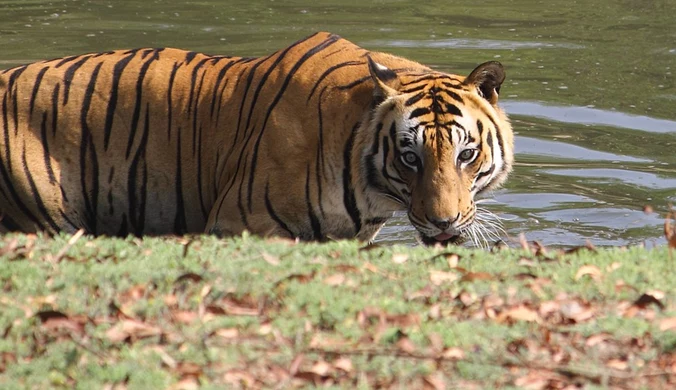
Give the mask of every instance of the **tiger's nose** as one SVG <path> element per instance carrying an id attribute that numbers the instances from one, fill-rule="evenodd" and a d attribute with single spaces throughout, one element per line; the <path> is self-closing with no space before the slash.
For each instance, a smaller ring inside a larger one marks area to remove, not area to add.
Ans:
<path id="1" fill-rule="evenodd" d="M 430 218 L 429 220 L 437 227 L 443 231 L 444 231 L 450 227 L 451 223 L 449 219 L 438 219 Z"/>

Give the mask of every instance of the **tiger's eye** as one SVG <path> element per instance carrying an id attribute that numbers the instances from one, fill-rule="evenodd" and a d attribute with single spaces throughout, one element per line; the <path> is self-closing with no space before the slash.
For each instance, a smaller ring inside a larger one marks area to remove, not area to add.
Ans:
<path id="1" fill-rule="evenodd" d="M 418 158 L 416 154 L 412 152 L 407 152 L 402 155 L 403 162 L 404 161 L 407 165 L 414 166 L 418 163 Z"/>
<path id="2" fill-rule="evenodd" d="M 473 160 L 478 150 L 474 149 L 466 149 L 461 152 L 459 156 L 459 160 L 462 162 L 467 162 Z"/>

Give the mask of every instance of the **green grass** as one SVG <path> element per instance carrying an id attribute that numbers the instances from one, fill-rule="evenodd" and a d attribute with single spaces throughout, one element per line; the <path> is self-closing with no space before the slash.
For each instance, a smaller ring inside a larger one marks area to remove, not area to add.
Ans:
<path id="1" fill-rule="evenodd" d="M 99 388 L 116 385 L 131 389 L 204 387 L 209 388 L 281 388 L 330 385 L 339 388 L 420 388 L 426 385 L 453 388 L 539 388 L 581 384 L 597 388 L 624 386 L 636 388 L 666 388 L 676 383 L 676 330 L 669 325 L 676 315 L 674 263 L 666 248 L 581 250 L 570 254 L 518 249 L 490 252 L 457 248 L 364 247 L 356 242 L 344 241 L 327 244 L 299 244 L 282 240 L 264 240 L 250 236 L 222 240 L 211 237 L 120 239 L 82 237 L 69 248 L 69 237 L 9 235 L 0 238 L 0 372 L 0 388 Z"/>

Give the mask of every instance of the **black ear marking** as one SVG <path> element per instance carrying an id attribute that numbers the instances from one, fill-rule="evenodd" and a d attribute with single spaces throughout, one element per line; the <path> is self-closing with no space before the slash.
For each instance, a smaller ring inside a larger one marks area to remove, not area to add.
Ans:
<path id="1" fill-rule="evenodd" d="M 369 71 L 374 84 L 374 96 L 378 102 L 387 98 L 398 94 L 398 89 L 400 86 L 400 81 L 396 73 L 387 67 L 376 62 L 369 56 L 367 56 Z"/>
<path id="2" fill-rule="evenodd" d="M 501 63 L 496 61 L 488 61 L 476 67 L 465 80 L 463 84 L 470 85 L 474 85 L 480 94 L 493 105 L 497 104 L 500 88 L 505 79 L 505 72 Z"/>

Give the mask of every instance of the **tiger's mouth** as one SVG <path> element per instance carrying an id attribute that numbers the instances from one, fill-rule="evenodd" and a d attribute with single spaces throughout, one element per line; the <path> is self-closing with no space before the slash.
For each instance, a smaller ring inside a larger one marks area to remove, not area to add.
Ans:
<path id="1" fill-rule="evenodd" d="M 448 234 L 444 233 L 439 234 L 433 237 L 420 233 L 420 236 L 422 243 L 428 246 L 433 246 L 439 244 L 443 246 L 454 245 L 459 245 L 465 242 L 466 238 L 463 234 L 459 233 L 455 235 Z"/>

